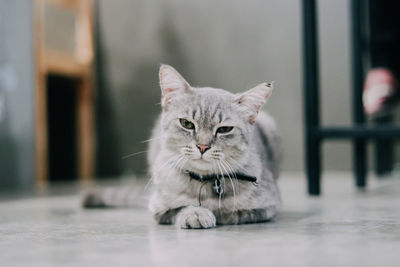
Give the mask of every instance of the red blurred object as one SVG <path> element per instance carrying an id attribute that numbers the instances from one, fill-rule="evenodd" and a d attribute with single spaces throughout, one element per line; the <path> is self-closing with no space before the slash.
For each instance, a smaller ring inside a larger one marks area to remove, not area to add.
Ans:
<path id="1" fill-rule="evenodd" d="M 398 98 L 399 91 L 398 82 L 393 73 L 389 70 L 385 68 L 376 68 L 369 71 L 367 75 L 364 87 L 363 94 L 363 102 L 365 113 L 368 115 L 376 115 L 382 112 L 384 112 L 391 108 Z"/>

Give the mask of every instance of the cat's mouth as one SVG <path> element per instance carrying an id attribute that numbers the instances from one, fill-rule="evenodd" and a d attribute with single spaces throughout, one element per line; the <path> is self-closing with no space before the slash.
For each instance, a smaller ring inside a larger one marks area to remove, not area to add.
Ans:
<path id="1" fill-rule="evenodd" d="M 209 163 L 211 162 L 203 158 L 198 158 L 200 159 L 194 159 L 193 161 L 200 163 Z"/>
<path id="2" fill-rule="evenodd" d="M 211 169 L 212 163 L 212 162 L 206 159 L 202 158 L 198 158 L 194 159 L 191 159 L 189 165 L 190 163 L 190 169 L 193 169 L 193 171 L 200 172 L 207 171 Z"/>

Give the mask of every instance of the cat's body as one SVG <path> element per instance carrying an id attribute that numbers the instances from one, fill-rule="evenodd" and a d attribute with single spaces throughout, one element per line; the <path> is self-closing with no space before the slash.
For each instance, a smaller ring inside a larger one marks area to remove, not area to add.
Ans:
<path id="1" fill-rule="evenodd" d="M 174 210 L 189 206 L 198 207 L 201 203 L 201 207 L 208 209 L 213 212 L 217 219 L 216 224 L 229 224 L 248 223 L 266 221 L 274 216 L 280 208 L 280 197 L 275 181 L 279 173 L 280 155 L 279 142 L 275 133 L 275 125 L 270 116 L 262 111 L 256 121 L 256 125 L 254 130 L 249 154 L 243 165 L 243 169 L 252 169 L 258 180 L 258 185 L 245 181 L 234 181 L 236 199 L 234 202 L 231 181 L 225 181 L 228 196 L 222 197 L 220 203 L 219 196 L 214 191 L 212 181 L 205 184 L 189 177 L 187 173 L 174 169 L 170 170 L 166 169 L 157 170 L 156 167 L 169 160 L 171 156 L 163 152 L 162 143 L 160 137 L 161 123 L 159 119 L 154 130 L 148 158 L 149 163 L 153 168 L 151 172 L 154 186 L 154 190 L 149 205 L 150 210 L 154 213 L 156 220 L 163 224 L 172 224 L 176 222 Z M 246 212 L 254 214 L 249 216 Z M 200 202 L 199 197 L 201 187 Z"/>
<path id="2" fill-rule="evenodd" d="M 181 228 L 211 228 L 219 224 L 230 224 L 253 223 L 267 221 L 276 215 L 282 205 L 276 182 L 279 172 L 281 151 L 274 121 L 268 114 L 259 111 L 272 91 L 272 83 L 263 83 L 241 94 L 233 94 L 225 90 L 207 87 L 201 88 L 191 87 L 175 69 L 167 65 L 162 65 L 160 69 L 160 79 L 162 112 L 155 125 L 149 145 L 148 160 L 151 177 L 152 193 L 149 204 L 149 209 L 160 224 L 174 224 Z M 84 203 L 85 207 L 101 207 L 116 204 L 97 193 L 87 195 Z"/>
<path id="3" fill-rule="evenodd" d="M 234 99 L 239 96 L 221 89 L 209 88 L 191 88 L 191 92 L 187 95 L 180 93 L 170 98 L 176 98 L 176 103 L 168 103 L 168 109 L 165 102 L 163 111 L 154 128 L 149 150 L 148 157 L 154 191 L 148 206 L 158 222 L 164 224 L 175 224 L 179 227 L 186 228 L 206 228 L 213 227 L 217 224 L 227 224 L 250 223 L 266 221 L 275 216 L 281 205 L 280 196 L 276 183 L 276 179 L 279 174 L 280 150 L 275 124 L 272 118 L 262 111 L 252 123 L 245 124 L 242 119 L 254 115 L 239 109 L 236 115 Z M 227 125 L 234 125 L 237 134 L 229 139 L 226 134 L 224 140 L 216 140 L 218 134 L 213 134 L 214 125 L 222 124 L 227 121 Z M 192 159 L 198 157 L 196 143 L 205 143 L 210 144 L 210 152 L 211 164 L 202 164 L 195 162 L 202 159 Z M 193 172 L 201 176 L 213 175 L 217 178 L 226 176 L 220 180 L 224 192 L 220 195 L 215 189 L 215 179 L 204 181 L 192 179 L 188 172 Z M 178 119 L 183 117 L 196 125 L 193 132 L 179 128 Z M 256 177 L 257 183 L 234 178 L 238 173 Z M 167 66 L 163 66 L 174 75 L 182 78 Z M 174 86 L 166 84 L 164 90 Z M 163 88 L 162 68 L 160 77 Z M 272 84 L 262 84 L 267 87 Z"/>

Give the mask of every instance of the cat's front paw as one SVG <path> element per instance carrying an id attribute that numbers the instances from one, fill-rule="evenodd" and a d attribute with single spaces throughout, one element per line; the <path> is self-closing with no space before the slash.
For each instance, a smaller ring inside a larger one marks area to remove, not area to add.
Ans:
<path id="1" fill-rule="evenodd" d="M 189 206 L 183 209 L 177 214 L 176 221 L 176 226 L 180 228 L 190 229 L 211 228 L 216 227 L 216 218 L 212 212 L 208 209 L 200 207 Z"/>

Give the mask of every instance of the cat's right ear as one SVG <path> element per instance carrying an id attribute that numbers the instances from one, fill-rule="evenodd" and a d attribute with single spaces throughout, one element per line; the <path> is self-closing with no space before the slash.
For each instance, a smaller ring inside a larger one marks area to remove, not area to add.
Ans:
<path id="1" fill-rule="evenodd" d="M 162 92 L 161 99 L 161 104 L 163 108 L 167 108 L 167 107 L 172 100 L 182 94 L 187 93 L 191 93 L 192 89 L 188 82 L 171 66 L 162 64 L 160 68 L 159 73 L 160 87 Z"/>

